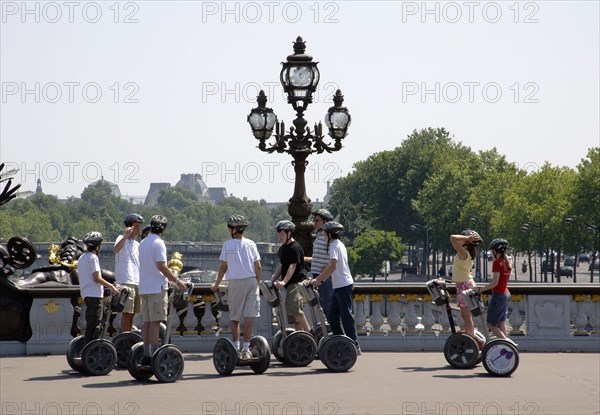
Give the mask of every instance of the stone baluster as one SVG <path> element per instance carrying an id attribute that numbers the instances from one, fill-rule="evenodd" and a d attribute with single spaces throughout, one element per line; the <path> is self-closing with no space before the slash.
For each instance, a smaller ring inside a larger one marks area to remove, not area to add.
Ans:
<path id="1" fill-rule="evenodd" d="M 211 294 L 209 295 L 204 295 L 203 298 L 205 302 L 205 310 L 203 315 L 201 319 L 201 323 L 204 328 L 205 333 L 215 333 L 213 328 L 217 323 L 213 315 L 211 307 L 213 302 L 215 301 L 215 296 Z M 220 318 L 219 324 L 222 324 L 222 320 Z"/>
<path id="2" fill-rule="evenodd" d="M 206 307 L 206 305 L 202 297 L 202 296 L 193 295 L 191 300 L 192 302 L 192 307 L 194 316 L 197 323 L 193 330 L 197 332 L 198 336 L 199 335 L 206 331 L 206 330 L 202 323 Z"/>
<path id="3" fill-rule="evenodd" d="M 511 295 L 512 309 L 511 316 L 510 314 L 509 321 L 512 329 L 508 332 L 512 336 L 522 336 L 524 331 L 520 328 L 523 323 L 523 318 L 520 312 L 520 303 L 524 297 L 520 295 Z"/>
<path id="4" fill-rule="evenodd" d="M 445 305 L 441 305 L 443 306 L 437 306 L 438 311 L 439 309 L 440 315 L 439 322 L 441 326 L 442 330 L 441 331 L 442 334 L 446 334 L 451 332 L 450 322 L 449 321 L 447 311 Z"/>
<path id="5" fill-rule="evenodd" d="M 371 333 L 382 333 L 381 326 L 383 325 L 384 321 L 381 311 L 381 307 L 384 298 L 383 294 L 370 294 L 369 297 L 371 302 L 372 308 L 372 313 L 370 317 L 370 321 L 372 328 Z"/>
<path id="6" fill-rule="evenodd" d="M 419 321 L 416 311 L 415 306 L 418 299 L 417 294 L 409 294 L 405 296 L 408 303 L 408 309 L 407 314 L 405 319 L 406 329 L 406 333 L 417 333 L 419 332 L 416 327 L 418 325 Z"/>
<path id="7" fill-rule="evenodd" d="M 435 318 L 432 311 L 432 296 L 426 293 L 423 297 L 424 313 L 422 317 L 421 322 L 424 327 L 423 333 L 434 333 L 433 327 L 435 323 Z"/>
<path id="8" fill-rule="evenodd" d="M 590 323 L 593 327 L 591 335 L 592 334 L 596 335 L 600 334 L 600 295 L 591 295 L 592 306 L 592 310 L 593 314 L 590 318 Z"/>
<path id="9" fill-rule="evenodd" d="M 576 304 L 576 313 L 574 321 L 575 330 L 573 334 L 576 336 L 585 336 L 589 335 L 588 331 L 585 328 L 587 324 L 587 318 L 584 312 L 584 303 L 587 299 L 587 295 L 583 294 L 577 294 L 572 297 Z"/>
<path id="10" fill-rule="evenodd" d="M 193 307 L 194 301 L 196 297 L 197 296 L 193 295 L 188 298 L 187 305 L 187 311 L 188 309 L 187 315 L 184 320 L 184 324 L 187 328 L 187 332 L 193 332 L 198 323 L 198 321 L 193 311 L 194 311 Z"/>
<path id="11" fill-rule="evenodd" d="M 400 330 L 399 327 L 401 323 L 400 308 L 400 302 L 401 296 L 398 294 L 387 295 L 388 301 L 390 305 L 390 310 L 387 321 L 390 328 L 389 333 L 397 333 L 401 332 L 401 328 Z"/>
<path id="12" fill-rule="evenodd" d="M 367 321 L 364 310 L 364 306 L 366 301 L 366 294 L 354 294 L 355 308 L 355 321 L 357 328 L 358 334 L 367 334 L 366 325 Z"/>

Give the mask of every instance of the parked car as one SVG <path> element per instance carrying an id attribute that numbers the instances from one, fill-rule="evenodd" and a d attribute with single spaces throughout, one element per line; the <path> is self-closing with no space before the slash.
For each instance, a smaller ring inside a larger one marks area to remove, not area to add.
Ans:
<path id="1" fill-rule="evenodd" d="M 564 263 L 565 266 L 569 266 L 571 267 L 575 266 L 575 257 L 573 256 L 569 256 L 565 258 Z"/>
<path id="2" fill-rule="evenodd" d="M 597 261 L 592 264 L 591 262 L 588 269 L 590 272 L 592 269 L 592 265 L 594 270 L 600 270 L 600 262 L 598 261 Z"/>
<path id="3" fill-rule="evenodd" d="M 558 275 L 561 276 L 567 277 L 568 278 L 572 278 L 573 276 L 573 268 L 569 266 L 561 266 L 559 269 Z"/>
<path id="4" fill-rule="evenodd" d="M 579 262 L 590 262 L 590 255 L 587 253 L 583 253 L 579 254 Z"/>
<path id="5" fill-rule="evenodd" d="M 544 260 L 541 265 L 541 272 L 552 272 L 553 270 L 553 265 L 552 261 Z"/>

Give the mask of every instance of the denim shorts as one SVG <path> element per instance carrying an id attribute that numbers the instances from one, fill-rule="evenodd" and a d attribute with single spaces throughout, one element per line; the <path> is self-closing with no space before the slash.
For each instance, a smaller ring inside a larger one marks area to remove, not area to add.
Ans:
<path id="1" fill-rule="evenodd" d="M 497 324 L 501 322 L 506 320 L 508 308 L 508 303 L 511 297 L 510 293 L 492 293 L 488 303 L 487 318 L 486 320 L 488 324 Z"/>

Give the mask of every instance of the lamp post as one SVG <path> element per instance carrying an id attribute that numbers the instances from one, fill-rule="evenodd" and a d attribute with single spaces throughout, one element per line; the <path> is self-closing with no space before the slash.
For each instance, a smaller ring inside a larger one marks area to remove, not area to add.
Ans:
<path id="1" fill-rule="evenodd" d="M 418 224 L 414 224 L 410 226 L 411 230 L 421 229 L 425 229 L 425 241 L 423 249 L 423 257 L 422 261 L 421 272 L 426 275 L 429 275 L 429 263 L 428 259 L 429 249 L 429 227 L 425 225 Z"/>
<path id="2" fill-rule="evenodd" d="M 346 137 L 351 118 L 347 108 L 343 107 L 343 95 L 338 89 L 333 99 L 334 103 L 325 116 L 325 122 L 329 130 L 328 134 L 336 142 L 331 144 L 324 143 L 321 121 L 311 131 L 304 117 L 304 112 L 312 99 L 320 78 L 317 62 L 313 62 L 311 56 L 305 54 L 305 42 L 299 36 L 294 43 L 294 54 L 288 56 L 286 62 L 282 62 L 280 81 L 288 97 L 288 101 L 296 112 L 296 118 L 286 134 L 284 121 L 279 122 L 272 109 L 266 107 L 267 97 L 262 89 L 257 98 L 258 106 L 251 111 L 247 118 L 254 136 L 259 142 L 258 147 L 261 151 L 269 153 L 289 153 L 293 158 L 292 164 L 295 172 L 294 194 L 289 200 L 288 211 L 296 227 L 295 237 L 303 248 L 307 256 L 312 256 L 312 239 L 311 232 L 315 228 L 308 219 L 312 211 L 311 201 L 306 192 L 305 177 L 307 158 L 310 154 L 339 151 L 342 147 L 342 140 Z M 275 127 L 275 143 L 271 145 L 267 143 L 273 132 Z"/>
<path id="3" fill-rule="evenodd" d="M 594 275 L 595 263 L 600 260 L 598 257 L 600 254 L 600 225 L 586 224 L 586 229 L 591 232 L 594 232 L 593 253 L 591 260 L 591 263 L 590 283 L 593 283 Z"/>

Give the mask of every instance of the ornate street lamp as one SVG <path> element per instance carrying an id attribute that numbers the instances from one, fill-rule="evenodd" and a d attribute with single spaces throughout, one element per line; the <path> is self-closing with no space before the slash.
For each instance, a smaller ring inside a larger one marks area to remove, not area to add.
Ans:
<path id="1" fill-rule="evenodd" d="M 312 204 L 306 193 L 305 176 L 308 155 L 315 153 L 339 151 L 342 147 L 341 140 L 346 137 L 351 118 L 347 108 L 343 107 L 343 95 L 338 89 L 333 99 L 335 105 L 327 111 L 325 122 L 329 130 L 329 136 L 335 140 L 334 145 L 323 142 L 322 123 L 315 124 L 312 132 L 304 116 L 304 112 L 312 100 L 320 78 L 317 62 L 313 62 L 311 56 L 305 54 L 305 42 L 299 36 L 294 43 L 294 54 L 288 56 L 287 61 L 282 63 L 280 78 L 281 83 L 290 103 L 296 112 L 296 118 L 286 134 L 284 121 L 279 122 L 272 109 L 266 107 L 267 97 L 261 89 L 257 98 L 258 106 L 251 111 L 247 118 L 254 136 L 259 142 L 258 147 L 261 151 L 269 153 L 289 153 L 293 158 L 292 164 L 295 171 L 294 195 L 289 200 L 288 211 L 296 227 L 296 238 L 303 248 L 307 256 L 312 256 L 312 238 L 311 233 L 314 229 L 312 222 L 308 220 L 312 210 Z M 272 145 L 267 142 L 273 133 L 275 127 L 275 141 Z"/>

